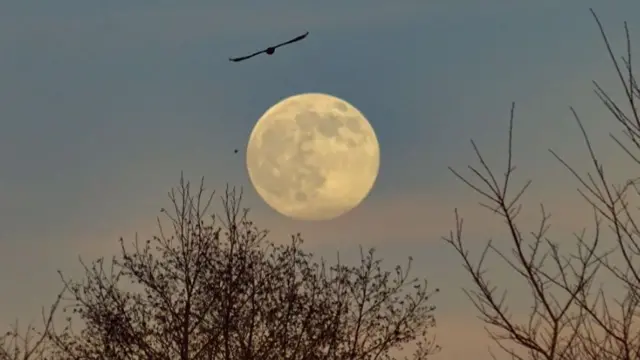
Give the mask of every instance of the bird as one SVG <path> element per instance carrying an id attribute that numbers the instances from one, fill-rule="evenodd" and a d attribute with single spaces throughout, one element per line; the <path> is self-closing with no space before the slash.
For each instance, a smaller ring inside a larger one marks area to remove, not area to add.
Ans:
<path id="1" fill-rule="evenodd" d="M 238 153 L 238 149 L 236 149 L 235 148 L 234 153 Z"/>
<path id="2" fill-rule="evenodd" d="M 250 55 L 234 58 L 229 58 L 229 60 L 233 62 L 237 62 L 245 60 L 251 58 L 260 54 L 265 53 L 268 55 L 273 55 L 276 49 L 283 46 L 302 40 L 308 36 L 309 32 L 307 32 L 288 41 L 272 46 L 260 51 L 254 53 Z"/>

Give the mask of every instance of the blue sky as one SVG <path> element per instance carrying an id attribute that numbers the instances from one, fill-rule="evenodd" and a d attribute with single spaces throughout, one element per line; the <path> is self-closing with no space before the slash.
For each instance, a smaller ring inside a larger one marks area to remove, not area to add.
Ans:
<path id="1" fill-rule="evenodd" d="M 469 139 L 474 137 L 493 165 L 503 164 L 510 102 L 516 101 L 515 150 L 520 182 L 532 177 L 531 209 L 543 200 L 560 215 L 554 223 L 561 235 L 580 228 L 591 218 L 574 190 L 577 185 L 546 150 L 552 147 L 578 167 L 586 168 L 583 144 L 568 107 L 574 105 L 596 141 L 596 147 L 617 177 L 626 174 L 619 150 L 606 138 L 616 127 L 592 91 L 591 79 L 620 94 L 596 24 L 588 10 L 592 5 L 601 18 L 617 51 L 624 51 L 623 21 L 628 21 L 632 33 L 640 33 L 640 25 L 631 14 L 640 14 L 640 2 L 629 0 L 581 0 L 512 2 L 508 1 L 328 1 L 318 2 L 262 1 L 88 1 L 70 0 L 21 2 L 12 0 L 0 3 L 0 279 L 2 294 L 0 324 L 16 318 L 37 319 L 39 307 L 48 303 L 59 286 L 56 269 L 78 275 L 77 257 L 109 256 L 115 251 L 118 236 L 153 235 L 157 211 L 167 204 L 166 192 L 179 180 L 180 171 L 195 182 L 203 175 L 208 188 L 223 191 L 226 183 L 245 187 L 246 202 L 259 226 L 272 229 L 273 240 L 301 231 L 314 252 L 330 256 L 338 250 L 355 260 L 359 245 L 376 246 L 390 267 L 412 254 L 416 259 L 415 274 L 426 276 L 443 291 L 435 302 L 440 306 L 438 336 L 445 347 L 440 359 L 453 359 L 485 351 L 487 339 L 459 287 L 468 284 L 457 257 L 440 239 L 453 224 L 452 209 L 458 206 L 467 218 L 470 247 L 477 250 L 489 236 L 499 236 L 501 223 L 476 206 L 478 198 L 451 175 L 446 166 L 462 169 L 474 159 Z M 360 207 L 330 223 L 303 223 L 283 218 L 263 204 L 250 186 L 243 157 L 232 153 L 234 148 L 245 148 L 252 127 L 263 112 L 283 98 L 302 92 L 324 92 L 346 99 L 364 113 L 376 131 L 381 148 L 381 169 L 375 188 Z M 243 63 L 230 63 L 227 59 L 291 37 L 310 30 L 309 38 L 270 57 L 259 57 Z M 468 331 L 470 351 L 454 347 L 456 338 Z M 509 275 L 497 274 L 506 285 L 511 281 Z M 522 222 L 535 221 L 535 211 Z"/>

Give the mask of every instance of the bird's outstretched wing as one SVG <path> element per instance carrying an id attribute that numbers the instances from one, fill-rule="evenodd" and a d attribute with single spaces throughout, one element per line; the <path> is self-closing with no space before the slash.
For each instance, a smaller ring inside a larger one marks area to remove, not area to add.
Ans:
<path id="1" fill-rule="evenodd" d="M 268 49 L 274 50 L 279 47 L 299 41 L 307 37 L 309 33 L 308 30 L 307 32 L 295 38 L 285 42 L 279 44 L 274 46 L 267 49 L 262 50 L 246 56 L 234 58 L 230 58 L 229 60 L 233 62 L 237 62 L 245 60 L 253 57 L 263 53 L 266 53 Z"/>
<path id="2" fill-rule="evenodd" d="M 278 48 L 301 40 L 307 37 L 309 33 L 308 31 L 303 34 L 295 38 L 285 42 L 281 43 L 277 45 L 273 46 L 273 48 Z"/>
<path id="3" fill-rule="evenodd" d="M 237 62 L 245 60 L 253 57 L 265 52 L 267 50 L 262 50 L 246 56 L 234 58 L 230 58 L 229 60 L 233 62 Z"/>

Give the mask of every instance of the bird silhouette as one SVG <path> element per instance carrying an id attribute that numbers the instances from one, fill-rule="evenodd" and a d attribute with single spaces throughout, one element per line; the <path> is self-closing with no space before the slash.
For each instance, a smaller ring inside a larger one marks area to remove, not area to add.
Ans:
<path id="1" fill-rule="evenodd" d="M 270 55 L 274 54 L 275 50 L 280 47 L 299 41 L 307 37 L 309 33 L 308 31 L 303 34 L 297 37 L 285 42 L 267 48 L 249 55 L 235 58 L 228 59 L 233 62 L 237 62 L 245 60 L 253 57 L 263 53 Z"/>

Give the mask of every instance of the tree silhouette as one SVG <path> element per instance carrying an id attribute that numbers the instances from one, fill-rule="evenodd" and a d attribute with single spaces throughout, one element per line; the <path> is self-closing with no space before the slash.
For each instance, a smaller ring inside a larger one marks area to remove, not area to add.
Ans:
<path id="1" fill-rule="evenodd" d="M 62 329 L 49 331 L 49 338 L 55 347 L 54 358 L 61 360 L 136 359 L 161 360 L 240 359 L 245 360 L 392 359 L 395 350 L 410 344 L 415 347 L 414 360 L 424 359 L 438 349 L 428 332 L 434 325 L 434 307 L 427 302 L 434 291 L 428 291 L 426 281 L 409 277 L 410 260 L 405 270 L 399 266 L 393 271 L 384 271 L 373 249 L 362 253 L 360 266 L 349 266 L 339 263 L 330 267 L 323 261 L 314 261 L 312 253 L 303 252 L 301 235 L 293 236 L 287 245 L 279 245 L 267 240 L 267 232 L 259 229 L 247 218 L 248 211 L 241 208 L 242 193 L 228 188 L 222 198 L 223 216 L 207 215 L 214 195 L 206 196 L 202 183 L 192 195 L 190 184 L 181 178 L 180 186 L 168 193 L 173 206 L 171 211 L 162 210 L 170 225 L 170 230 L 158 219 L 159 235 L 143 242 L 136 240 L 130 250 L 121 239 L 121 254 L 107 265 L 102 258 L 84 265 L 86 273 L 82 280 L 70 280 L 61 274 L 66 290 L 64 311 L 71 313 Z M 75 331 L 78 320 L 81 331 Z"/>
<path id="2" fill-rule="evenodd" d="M 512 141 L 514 110 L 512 105 L 509 127 L 508 161 L 502 179 L 489 166 L 472 140 L 472 144 L 481 166 L 470 168 L 476 179 L 471 180 L 452 169 L 455 175 L 484 198 L 487 203 L 481 204 L 504 219 L 510 237 L 511 251 L 507 253 L 489 241 L 477 262 L 473 262 L 463 240 L 463 221 L 456 210 L 455 216 L 456 228 L 445 240 L 460 254 L 465 268 L 474 283 L 474 288 L 465 290 L 488 328 L 489 334 L 503 352 L 516 359 L 579 360 L 636 360 L 640 358 L 640 332 L 637 324 L 640 308 L 640 231 L 636 213 L 637 207 L 630 198 L 639 194 L 638 178 L 629 179 L 621 184 L 614 184 L 594 152 L 589 138 L 577 112 L 571 109 L 584 139 L 595 172 L 583 176 L 553 151 L 550 151 L 580 183 L 579 192 L 593 211 L 593 238 L 587 238 L 585 231 L 576 235 L 575 251 L 568 253 L 561 251 L 560 242 L 548 238 L 549 215 L 541 205 L 541 223 L 532 231 L 525 231 L 517 218 L 522 206 L 520 199 L 531 181 L 516 189 L 512 185 L 514 170 L 512 151 Z M 598 83 L 594 82 L 596 94 L 619 124 L 626 139 L 611 135 L 615 143 L 622 148 L 635 164 L 640 165 L 640 115 L 637 103 L 640 98 L 640 90 L 634 76 L 631 59 L 631 40 L 626 22 L 627 56 L 618 61 L 597 15 L 591 10 L 624 90 L 626 112 Z M 506 289 L 494 285 L 487 274 L 486 260 L 489 253 L 495 254 L 506 263 L 531 291 L 532 306 L 528 318 L 523 320 L 515 318 L 509 308 L 510 302 Z M 622 297 L 604 289 L 600 280 L 607 281 L 607 290 L 617 286 L 622 289 Z M 613 246 L 606 247 L 611 238 L 615 240 Z M 564 248 L 569 239 L 562 239 Z"/>
<path id="3" fill-rule="evenodd" d="M 57 297 L 55 301 L 48 311 L 42 310 L 42 317 L 44 328 L 39 330 L 31 324 L 28 324 L 24 333 L 21 331 L 18 320 L 8 331 L 0 335 L 0 360 L 40 360 L 47 359 L 46 356 L 51 351 L 51 343 L 49 342 L 48 333 L 52 325 L 54 315 L 60 302 L 63 291 Z"/>

